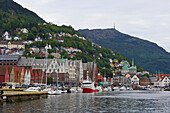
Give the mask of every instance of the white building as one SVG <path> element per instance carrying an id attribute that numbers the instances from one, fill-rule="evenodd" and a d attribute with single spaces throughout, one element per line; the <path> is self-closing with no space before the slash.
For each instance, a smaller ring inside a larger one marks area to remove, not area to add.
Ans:
<path id="1" fill-rule="evenodd" d="M 26 28 L 22 28 L 21 31 L 25 34 L 27 34 L 29 32 Z"/>
<path id="2" fill-rule="evenodd" d="M 162 87 L 169 86 L 170 84 L 170 79 L 166 76 L 160 76 L 162 77 L 157 77 L 154 83 L 154 86 L 157 87 Z"/>
<path id="3" fill-rule="evenodd" d="M 30 71 L 28 72 L 26 71 L 28 70 L 26 70 L 24 78 L 24 84 L 26 85 L 30 85 L 31 77 Z"/>
<path id="4" fill-rule="evenodd" d="M 131 79 L 131 84 L 134 84 L 139 85 L 139 77 L 138 79 L 137 75 L 134 75 Z"/>
<path id="5" fill-rule="evenodd" d="M 35 37 L 35 41 L 41 41 L 42 43 L 42 41 L 41 37 L 37 37 L 36 39 Z"/>
<path id="6" fill-rule="evenodd" d="M 2 35 L 3 39 L 4 40 L 12 40 L 12 38 L 8 32 L 7 31 Z"/>
<path id="7" fill-rule="evenodd" d="M 13 38 L 15 39 L 13 40 L 21 40 L 21 37 L 17 36 Z"/>

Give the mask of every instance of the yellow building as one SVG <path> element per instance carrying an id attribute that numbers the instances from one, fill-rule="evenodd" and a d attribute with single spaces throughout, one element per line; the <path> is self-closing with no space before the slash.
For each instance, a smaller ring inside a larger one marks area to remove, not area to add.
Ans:
<path id="1" fill-rule="evenodd" d="M 10 75 L 10 82 L 14 82 L 15 78 L 15 76 L 14 67 L 13 67 L 11 72 Z"/>
<path id="2" fill-rule="evenodd" d="M 0 47 L 5 47 L 9 49 L 17 48 L 18 49 L 25 49 L 25 46 L 23 42 L 0 42 Z"/>

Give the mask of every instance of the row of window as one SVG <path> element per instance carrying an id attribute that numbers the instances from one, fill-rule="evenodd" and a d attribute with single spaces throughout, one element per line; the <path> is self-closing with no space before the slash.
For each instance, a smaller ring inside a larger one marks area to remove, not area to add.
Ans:
<path id="1" fill-rule="evenodd" d="M 14 66 L 12 65 L 16 65 L 16 63 L 0 63 L 0 65 L 5 65 L 3 66 L 7 65 L 8 66 L 9 65 Z"/>

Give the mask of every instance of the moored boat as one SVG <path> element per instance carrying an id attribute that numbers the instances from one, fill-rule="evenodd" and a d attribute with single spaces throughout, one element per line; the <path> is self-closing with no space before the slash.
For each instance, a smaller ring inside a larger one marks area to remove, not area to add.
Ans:
<path id="1" fill-rule="evenodd" d="M 27 89 L 23 91 L 25 91 L 29 92 L 30 91 L 41 91 L 40 87 L 30 87 Z"/>
<path id="2" fill-rule="evenodd" d="M 126 89 L 123 85 L 120 89 L 120 91 L 125 91 Z"/>
<path id="3" fill-rule="evenodd" d="M 120 91 L 120 88 L 116 86 L 112 88 L 112 91 Z"/>
<path id="4" fill-rule="evenodd" d="M 83 81 L 82 85 L 83 93 L 89 93 L 98 92 L 98 89 L 95 87 L 94 82 L 93 82 L 86 80 L 84 81 Z"/>

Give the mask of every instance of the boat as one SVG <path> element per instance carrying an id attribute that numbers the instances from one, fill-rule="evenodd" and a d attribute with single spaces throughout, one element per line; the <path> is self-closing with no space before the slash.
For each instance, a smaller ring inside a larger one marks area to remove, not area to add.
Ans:
<path id="1" fill-rule="evenodd" d="M 82 93 L 83 92 L 82 88 L 78 87 L 77 92 L 78 93 Z"/>
<path id="2" fill-rule="evenodd" d="M 86 80 L 84 81 L 83 81 L 82 85 L 83 93 L 89 93 L 98 92 L 98 89 L 95 87 L 94 82 L 93 82 Z"/>
<path id="3" fill-rule="evenodd" d="M 112 91 L 120 91 L 119 87 L 116 86 L 112 88 Z"/>
<path id="4" fill-rule="evenodd" d="M 125 91 L 126 89 L 123 85 L 120 89 L 120 91 Z"/>
<path id="5" fill-rule="evenodd" d="M 72 87 L 70 90 L 71 93 L 76 93 L 77 92 L 77 88 L 76 87 Z"/>
<path id="6" fill-rule="evenodd" d="M 102 87 L 100 86 L 97 87 L 98 91 L 99 92 L 103 92 L 102 89 Z"/>
<path id="7" fill-rule="evenodd" d="M 23 90 L 27 92 L 32 91 L 41 91 L 41 88 L 39 87 L 29 87 L 29 88 L 25 90 Z"/>
<path id="8" fill-rule="evenodd" d="M 108 90 L 109 91 L 111 91 L 111 87 L 109 85 Z"/>
<path id="9" fill-rule="evenodd" d="M 103 90 L 104 92 L 108 92 L 108 88 L 104 88 Z"/>

